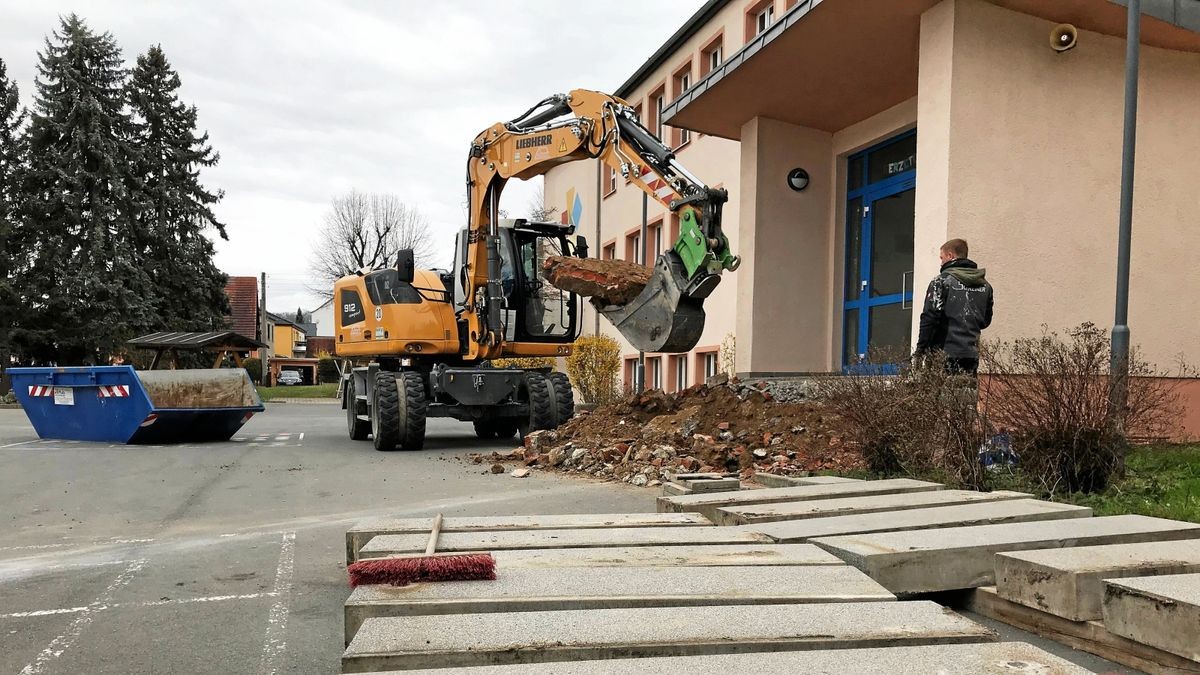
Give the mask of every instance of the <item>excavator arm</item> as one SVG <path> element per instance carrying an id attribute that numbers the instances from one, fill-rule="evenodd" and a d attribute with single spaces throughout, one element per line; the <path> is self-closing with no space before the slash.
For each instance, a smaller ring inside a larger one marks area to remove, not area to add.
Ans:
<path id="1" fill-rule="evenodd" d="M 516 119 L 496 124 L 483 132 L 472 143 L 467 174 L 469 213 L 467 268 L 464 279 L 467 302 L 463 312 L 471 336 L 468 358 L 489 358 L 499 355 L 502 340 L 501 313 L 503 298 L 500 278 L 499 227 L 499 198 L 508 178 L 531 179 L 563 163 L 586 159 L 599 159 L 679 217 L 680 237 L 655 262 L 653 277 L 639 296 L 625 305 L 597 308 L 637 349 L 650 352 L 678 352 L 690 350 L 698 341 L 704 325 L 703 300 L 714 290 L 724 270 L 736 270 L 739 264 L 721 228 L 721 211 L 728 193 L 706 185 L 679 164 L 672 151 L 642 125 L 633 110 L 624 100 L 598 92 L 580 89 L 547 98 Z"/>

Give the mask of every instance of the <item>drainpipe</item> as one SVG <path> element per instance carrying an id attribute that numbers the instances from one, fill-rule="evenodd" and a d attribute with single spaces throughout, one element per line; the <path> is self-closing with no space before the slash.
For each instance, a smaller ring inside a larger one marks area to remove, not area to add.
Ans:
<path id="1" fill-rule="evenodd" d="M 1111 340 L 1110 375 L 1114 381 L 1111 404 L 1116 414 L 1118 430 L 1123 428 L 1128 389 L 1130 337 L 1128 318 L 1131 236 L 1133 194 L 1140 36 L 1140 0 L 1128 0 L 1127 21 L 1127 40 L 1124 87 L 1124 110 L 1119 221 L 1115 317 Z"/>
<path id="2" fill-rule="evenodd" d="M 597 258 L 602 259 L 604 254 L 603 251 L 603 243 L 601 237 L 602 208 L 602 172 L 605 166 L 603 160 L 596 160 L 597 167 L 596 178 L 596 215 L 594 247 L 597 252 Z M 599 311 L 594 311 L 594 335 L 598 336 L 600 333 L 600 324 Z"/>
<path id="3" fill-rule="evenodd" d="M 642 191 L 642 218 L 639 242 L 639 256 L 641 265 L 645 266 L 647 262 L 647 257 L 648 203 L 648 197 L 646 193 Z M 643 393 L 646 387 L 645 374 L 645 351 L 639 351 L 637 371 L 637 389 L 638 393 Z"/>

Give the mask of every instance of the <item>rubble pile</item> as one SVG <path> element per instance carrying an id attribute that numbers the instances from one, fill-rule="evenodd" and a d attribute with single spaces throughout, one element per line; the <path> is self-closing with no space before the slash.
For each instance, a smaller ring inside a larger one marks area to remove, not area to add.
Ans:
<path id="1" fill-rule="evenodd" d="M 744 479 L 756 472 L 792 475 L 815 471 L 841 471 L 864 468 L 861 454 L 852 446 L 842 443 L 834 416 L 793 389 L 781 390 L 791 400 L 781 401 L 772 393 L 777 388 L 765 382 L 751 383 L 720 380 L 670 395 L 656 389 L 589 412 L 582 412 L 557 430 L 533 432 L 525 438 L 525 446 L 507 453 L 471 454 L 474 463 L 520 462 L 531 467 L 580 473 L 640 485 L 659 485 L 667 472 L 738 472 Z"/>

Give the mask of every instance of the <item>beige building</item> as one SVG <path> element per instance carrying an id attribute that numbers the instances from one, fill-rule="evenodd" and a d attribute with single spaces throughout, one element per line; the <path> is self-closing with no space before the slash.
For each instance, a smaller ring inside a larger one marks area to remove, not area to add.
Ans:
<path id="1" fill-rule="evenodd" d="M 938 269 L 937 249 L 948 237 L 964 237 L 996 289 L 996 321 L 984 336 L 1001 340 L 1089 322 L 1109 326 L 1113 315 L 1122 121 L 1125 7 L 1112 0 L 715 0 L 707 3 L 615 93 L 640 109 L 643 122 L 675 147 L 679 161 L 706 183 L 729 190 L 723 227 L 742 263 L 706 301 L 707 325 L 697 350 L 685 355 L 648 355 L 647 384 L 674 390 L 720 368 L 717 349 L 727 335 L 736 335 L 736 372 L 746 374 L 837 372 L 874 347 L 911 348 L 924 287 Z M 1144 1 L 1130 313 L 1133 340 L 1151 360 L 1168 367 L 1181 354 L 1195 364 L 1200 358 L 1200 267 L 1194 262 L 1200 231 L 1194 224 L 1200 204 L 1200 6 L 1197 0 Z M 642 193 L 593 161 L 555 167 L 546 177 L 546 200 L 567 216 L 604 256 L 634 260 L 644 244 L 650 257 L 673 242 L 674 216 L 650 200 L 648 242 L 641 243 Z M 1073 49 L 1053 50 L 1051 34 L 1059 24 L 1072 24 L 1078 35 Z M 789 172 L 803 168 L 810 182 L 802 191 L 789 186 Z M 618 334 L 591 312 L 583 330 Z"/>

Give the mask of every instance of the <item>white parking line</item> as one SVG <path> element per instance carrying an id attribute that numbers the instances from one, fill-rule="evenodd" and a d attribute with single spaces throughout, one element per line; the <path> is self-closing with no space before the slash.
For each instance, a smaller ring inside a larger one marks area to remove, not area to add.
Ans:
<path id="1" fill-rule="evenodd" d="M 293 581 L 294 566 L 295 530 L 283 533 L 279 561 L 272 591 L 278 595 L 270 611 L 258 671 L 259 675 L 272 675 L 278 671 L 281 658 L 286 650 L 286 633 L 291 589 Z"/>
<path id="2" fill-rule="evenodd" d="M 111 539 L 88 540 L 49 544 L 16 546 L 0 547 L 0 552 L 5 551 L 35 550 L 57 548 L 61 548 L 73 546 L 87 546 L 128 544 L 149 543 L 155 540 L 151 538 L 143 539 L 129 539 L 109 538 Z"/>
<path id="3" fill-rule="evenodd" d="M 96 607 L 88 606 L 43 610 L 28 611 L 5 614 L 0 614 L 0 619 L 15 619 L 77 613 L 86 611 L 95 612 L 117 609 L 158 607 L 163 606 L 230 601 L 235 600 L 248 600 L 275 597 L 279 594 L 271 590 L 257 593 L 232 595 L 208 596 L 128 603 L 112 603 Z"/>
<path id="4" fill-rule="evenodd" d="M 56 637 L 37 657 L 20 671 L 20 675 L 34 675 L 42 672 L 47 664 L 60 656 L 69 649 L 82 631 L 92 620 L 97 610 L 105 606 L 119 589 L 129 584 L 135 575 L 147 564 L 145 559 L 132 561 L 121 574 L 117 576 L 97 599 L 80 611 L 65 632 Z"/>

